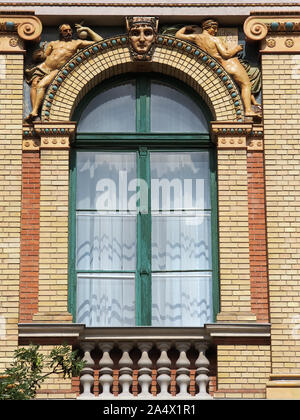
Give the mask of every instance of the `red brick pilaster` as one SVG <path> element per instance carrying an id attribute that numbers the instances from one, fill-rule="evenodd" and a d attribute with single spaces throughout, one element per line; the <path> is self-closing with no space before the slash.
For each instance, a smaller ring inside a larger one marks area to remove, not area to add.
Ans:
<path id="1" fill-rule="evenodd" d="M 22 199 L 21 222 L 21 249 L 20 272 L 20 295 L 19 322 L 31 322 L 33 314 L 38 311 L 38 289 L 39 267 L 39 224 L 40 202 L 40 159 L 38 151 L 27 152 L 23 152 L 22 163 Z"/>
<path id="2" fill-rule="evenodd" d="M 248 152 L 247 157 L 248 185 L 249 228 L 249 241 L 250 263 L 251 293 L 251 305 L 252 311 L 256 314 L 258 322 L 269 322 L 268 292 L 268 279 L 267 256 L 266 222 L 265 215 L 265 200 L 264 177 L 264 164 L 263 151 Z"/>

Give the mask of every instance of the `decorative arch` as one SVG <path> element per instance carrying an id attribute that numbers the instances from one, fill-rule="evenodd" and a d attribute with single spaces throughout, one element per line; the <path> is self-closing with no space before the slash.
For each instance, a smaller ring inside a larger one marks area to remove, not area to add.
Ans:
<path id="1" fill-rule="evenodd" d="M 134 62 L 131 57 L 129 47 L 129 41 L 127 36 L 119 36 L 100 41 L 75 54 L 61 69 L 48 89 L 43 103 L 41 116 L 43 121 L 70 121 L 77 105 L 81 100 L 91 89 L 104 80 L 124 73 L 142 71 L 157 72 L 177 78 L 193 88 L 202 98 L 208 106 L 213 116 L 216 121 L 229 121 L 244 122 L 244 112 L 242 102 L 238 88 L 230 76 L 215 59 L 193 44 L 170 36 L 158 35 L 155 41 L 155 49 L 151 62 Z"/>

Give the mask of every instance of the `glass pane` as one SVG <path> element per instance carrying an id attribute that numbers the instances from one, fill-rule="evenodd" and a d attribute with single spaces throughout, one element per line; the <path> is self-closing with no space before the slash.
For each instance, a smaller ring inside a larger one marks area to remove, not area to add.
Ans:
<path id="1" fill-rule="evenodd" d="M 212 281 L 210 273 L 197 273 L 166 273 L 152 274 L 152 326 L 178 326 L 186 327 L 190 326 L 199 327 L 206 323 L 212 322 L 213 318 L 212 311 Z"/>
<path id="2" fill-rule="evenodd" d="M 134 275 L 130 275 L 122 273 L 116 274 L 97 274 L 78 275 L 77 280 L 77 313 L 76 322 L 85 324 L 89 327 L 96 326 L 111 327 L 115 326 L 119 327 L 131 326 L 135 326 L 135 280 Z"/>
<path id="3" fill-rule="evenodd" d="M 195 132 L 208 133 L 209 129 L 207 120 L 201 109 L 192 99 L 178 90 L 165 84 L 152 81 L 151 84 L 151 132 L 169 132 L 184 133 Z"/>
<path id="4" fill-rule="evenodd" d="M 79 151 L 77 154 L 77 209 L 110 210 L 127 210 L 136 211 L 136 152 L 93 152 Z"/>
<path id="5" fill-rule="evenodd" d="M 205 212 L 197 212 L 196 214 L 184 215 L 179 215 L 175 214 L 163 215 L 152 215 L 152 271 L 200 270 L 207 270 L 211 269 L 211 221 L 210 214 Z"/>
<path id="6" fill-rule="evenodd" d="M 113 87 L 102 92 L 93 98 L 85 108 L 81 115 L 78 123 L 77 132 L 81 133 L 96 132 L 136 132 L 136 105 L 135 82 L 131 82 Z"/>
<path id="7" fill-rule="evenodd" d="M 152 210 L 173 210 L 210 209 L 210 181 L 209 152 L 153 152 L 150 154 L 151 176 L 151 206 Z"/>
<path id="8" fill-rule="evenodd" d="M 136 266 L 136 217 L 128 214 L 121 214 L 105 215 L 93 212 L 85 213 L 80 212 L 77 216 L 77 233 L 76 237 L 77 243 L 77 270 L 117 270 L 126 271 L 135 270 Z"/>

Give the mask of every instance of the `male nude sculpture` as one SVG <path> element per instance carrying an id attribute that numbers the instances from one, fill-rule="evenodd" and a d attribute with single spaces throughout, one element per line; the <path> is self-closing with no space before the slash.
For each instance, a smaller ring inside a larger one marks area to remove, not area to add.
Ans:
<path id="1" fill-rule="evenodd" d="M 218 24 L 215 20 L 209 19 L 202 23 L 203 32 L 201 33 L 197 32 L 197 26 L 187 26 L 180 29 L 175 36 L 181 39 L 190 41 L 198 45 L 203 50 L 220 62 L 224 68 L 232 77 L 241 89 L 241 94 L 245 110 L 245 115 L 250 116 L 256 116 L 257 114 L 252 110 L 251 103 L 258 105 L 251 93 L 251 83 L 248 74 L 236 55 L 238 53 L 242 51 L 243 47 L 242 45 L 238 45 L 233 48 L 229 48 L 220 38 L 216 36 L 218 28 Z"/>
<path id="2" fill-rule="evenodd" d="M 44 54 L 44 61 L 27 72 L 27 77 L 28 81 L 31 85 L 31 91 L 30 95 L 32 104 L 32 111 L 25 120 L 28 122 L 35 120 L 38 116 L 38 112 L 43 100 L 47 88 L 53 80 L 62 66 L 80 49 L 81 49 L 103 39 L 97 34 L 87 27 L 83 27 L 79 24 L 75 25 L 77 29 L 77 34 L 84 31 L 88 33 L 92 40 L 92 41 L 81 40 L 81 39 L 76 40 L 72 39 L 72 30 L 69 24 L 63 24 L 59 27 L 60 35 L 60 40 L 50 42 L 47 47 Z"/>

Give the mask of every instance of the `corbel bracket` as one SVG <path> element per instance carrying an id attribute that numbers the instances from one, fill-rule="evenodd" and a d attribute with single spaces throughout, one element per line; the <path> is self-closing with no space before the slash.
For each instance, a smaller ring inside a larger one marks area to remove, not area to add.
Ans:
<path id="1" fill-rule="evenodd" d="M 30 151 L 44 149 L 69 149 L 72 140 L 76 130 L 76 122 L 70 121 L 65 122 L 36 122 L 32 125 L 23 125 L 23 151 Z"/>
<path id="2" fill-rule="evenodd" d="M 217 149 L 245 149 L 248 151 L 263 151 L 263 127 L 261 124 L 247 123 L 229 122 L 211 122 L 211 133 L 213 141 L 217 144 Z"/>

